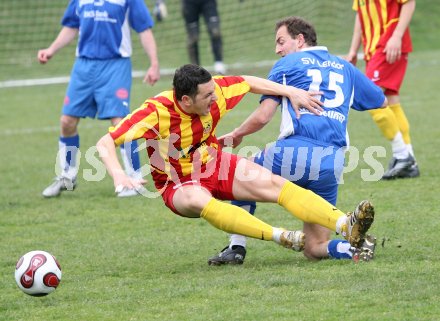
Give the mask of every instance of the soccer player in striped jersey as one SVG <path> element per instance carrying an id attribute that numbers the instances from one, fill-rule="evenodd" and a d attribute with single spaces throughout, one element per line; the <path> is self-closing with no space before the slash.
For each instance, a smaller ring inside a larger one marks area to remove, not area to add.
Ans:
<path id="1" fill-rule="evenodd" d="M 130 112 L 129 106 L 132 77 L 132 70 L 130 57 L 132 53 L 130 27 L 138 33 L 142 45 L 150 60 L 150 66 L 144 78 L 144 82 L 152 85 L 160 78 L 155 39 L 152 31 L 153 21 L 143 0 L 86 1 L 76 0 L 70 0 L 61 22 L 62 28 L 54 42 L 48 48 L 37 51 L 40 63 L 45 64 L 61 49 L 74 40 L 78 34 L 78 41 L 76 53 L 77 57 L 73 67 L 63 106 L 60 122 L 61 132 L 59 139 L 59 150 L 58 154 L 60 167 L 54 182 L 43 191 L 42 195 L 47 198 L 59 196 L 62 191 L 68 190 L 72 191 L 76 187 L 78 167 L 77 156 L 80 144 L 78 125 L 80 118 L 88 117 L 102 119 L 109 119 L 114 126 Z M 136 150 L 137 146 L 133 143 L 121 146 L 121 152 L 127 172 L 134 176 L 139 175 L 140 163 Z M 118 197 L 124 197 L 138 195 L 136 190 L 125 189 L 118 193 Z"/>
<path id="2" fill-rule="evenodd" d="M 306 109 L 310 113 L 316 115 L 322 110 L 319 100 L 314 97 L 319 91 L 307 92 L 301 89 L 276 83 L 265 79 L 249 76 L 219 76 L 212 78 L 209 72 L 200 66 L 189 64 L 176 70 L 173 80 L 173 89 L 146 100 L 142 106 L 126 117 L 98 141 L 97 146 L 100 155 L 109 173 L 113 177 L 115 188 L 130 187 L 140 188 L 143 181 L 130 178 L 124 173 L 116 154 L 116 146 L 130 140 L 145 139 L 155 186 L 161 193 L 165 205 L 178 215 L 192 218 L 201 217 L 220 230 L 263 240 L 271 240 L 293 250 L 302 250 L 304 245 L 304 234 L 300 231 L 290 231 L 272 226 L 258 219 L 243 209 L 219 200 L 248 200 L 277 203 L 286 209 L 294 216 L 306 222 L 319 224 L 344 235 L 354 247 L 364 242 L 365 234 L 374 220 L 374 207 L 367 201 L 361 202 L 353 213 L 345 214 L 331 204 L 312 192 L 296 185 L 251 161 L 223 151 L 215 135 L 217 125 L 223 116 L 233 109 L 248 92 L 287 97 L 294 108 L 295 115 L 300 118 L 299 107 Z"/>
<path id="3" fill-rule="evenodd" d="M 357 12 L 355 22 L 351 46 L 346 59 L 356 65 L 358 50 L 362 40 L 364 52 L 364 58 L 366 62 L 366 75 L 374 82 L 383 89 L 388 99 L 389 108 L 369 111 L 383 135 L 391 142 L 393 156 L 390 162 L 388 170 L 383 174 L 383 179 L 408 178 L 420 176 L 420 172 L 414 156 L 413 148 L 411 143 L 409 123 L 401 105 L 399 93 L 407 67 L 408 59 L 408 53 L 412 51 L 412 44 L 409 30 L 409 26 L 415 7 L 415 0 L 353 0 L 353 10 Z"/>
<path id="4" fill-rule="evenodd" d="M 338 181 L 343 169 L 345 150 L 348 144 L 347 121 L 350 108 L 358 110 L 367 110 L 386 106 L 386 99 L 381 89 L 372 82 L 356 68 L 346 61 L 329 53 L 326 47 L 317 46 L 317 36 L 313 26 L 300 17 L 289 17 L 276 23 L 275 52 L 283 58 L 276 62 L 267 78 L 281 84 L 286 84 L 307 90 L 322 91 L 323 110 L 319 118 L 301 108 L 301 118 L 297 119 L 294 110 L 287 100 L 274 96 L 263 96 L 259 107 L 234 131 L 219 138 L 221 143 L 228 138 L 236 148 L 245 136 L 256 132 L 264 127 L 273 117 L 280 104 L 282 113 L 280 132 L 278 140 L 256 155 L 253 161 L 304 188 L 312 191 L 335 206 L 337 199 Z M 305 244 L 304 255 L 310 259 L 334 258 L 339 259 L 352 259 L 353 254 L 362 255 L 362 259 L 367 260 L 371 258 L 371 248 L 360 251 L 344 240 L 339 239 L 331 240 L 331 231 L 324 226 L 305 221 L 303 230 L 307 237 Z M 209 265 L 242 264 L 246 254 L 246 238 L 242 235 L 231 235 L 230 244 L 217 255 L 208 260 Z M 256 208 L 255 202 L 233 201 L 234 205 L 239 206 L 253 214 Z"/>

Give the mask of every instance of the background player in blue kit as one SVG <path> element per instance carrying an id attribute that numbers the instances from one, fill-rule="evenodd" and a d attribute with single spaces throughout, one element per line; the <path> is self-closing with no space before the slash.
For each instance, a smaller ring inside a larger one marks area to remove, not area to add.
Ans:
<path id="1" fill-rule="evenodd" d="M 71 78 L 65 98 L 60 122 L 61 128 L 61 134 L 59 140 L 59 161 L 62 169 L 52 184 L 43 191 L 43 197 L 52 197 L 57 196 L 64 190 L 71 190 L 75 188 L 78 169 L 76 157 L 80 142 L 77 128 L 80 118 L 86 117 L 111 120 L 112 125 L 116 125 L 124 117 L 129 114 L 130 94 L 132 77 L 131 62 L 130 58 L 132 51 L 130 32 L 130 27 L 134 29 L 139 35 L 141 43 L 150 60 L 150 66 L 143 80 L 151 85 L 155 84 L 160 76 L 156 45 L 152 29 L 154 23 L 143 0 L 119 1 L 89 1 L 71 0 L 65 12 L 61 22 L 63 27 L 54 42 L 47 48 L 38 51 L 38 59 L 43 65 L 59 50 L 67 45 L 79 34 L 76 53 L 77 57 L 71 73 Z M 121 153 L 124 161 L 125 169 L 130 176 L 139 178 L 140 161 L 136 149 L 138 145 L 134 142 L 121 146 Z M 135 190 L 125 189 L 117 192 L 119 197 L 138 195 Z"/>
<path id="2" fill-rule="evenodd" d="M 348 144 L 347 121 L 350 107 L 359 110 L 367 110 L 386 106 L 387 101 L 381 89 L 348 62 L 329 53 L 326 47 L 318 46 L 316 32 L 311 24 L 299 17 L 289 17 L 276 23 L 276 53 L 283 57 L 275 63 L 267 79 L 280 83 L 294 86 L 301 89 L 322 92 L 323 111 L 321 116 L 316 116 L 304 109 L 300 109 L 300 119 L 289 102 L 282 97 L 262 96 L 259 108 L 232 132 L 218 139 L 224 142 L 229 139 L 236 148 L 241 142 L 243 137 L 259 130 L 273 118 L 279 104 L 281 106 L 282 118 L 278 140 L 254 157 L 254 161 L 302 187 L 310 190 L 322 197 L 332 204 L 336 204 L 339 178 L 342 173 L 344 162 L 344 152 Z M 364 249 L 354 249 L 344 240 L 330 240 L 331 231 L 315 224 L 305 223 L 303 231 L 306 236 L 304 255 L 312 260 L 330 257 L 340 259 L 351 259 L 354 252 L 360 255 L 366 261 L 372 257 L 374 246 L 372 237 L 365 239 Z M 239 235 L 231 235 L 230 245 L 217 255 L 207 260 L 210 265 L 230 264 L 242 264 L 246 254 L 246 237 Z M 234 202 L 233 204 L 244 208 L 253 214 L 256 207 L 255 202 Z"/>

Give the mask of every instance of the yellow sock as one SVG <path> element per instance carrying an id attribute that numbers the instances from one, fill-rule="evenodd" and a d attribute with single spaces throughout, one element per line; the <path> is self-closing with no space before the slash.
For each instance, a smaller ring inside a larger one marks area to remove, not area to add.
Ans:
<path id="1" fill-rule="evenodd" d="M 398 104 L 389 105 L 390 108 L 394 114 L 398 124 L 400 132 L 402 133 L 403 139 L 406 145 L 411 144 L 410 133 L 410 128 L 408 120 L 402 108 L 400 103 L 396 103 Z"/>
<path id="2" fill-rule="evenodd" d="M 369 110 L 369 112 L 384 136 L 389 140 L 393 140 L 396 135 L 400 130 L 397 120 L 392 110 L 388 107 L 385 108 Z"/>
<path id="3" fill-rule="evenodd" d="M 273 232 L 273 227 L 258 219 L 241 208 L 230 204 L 219 201 L 212 197 L 211 199 L 202 211 L 201 217 L 217 228 L 229 233 L 242 235 L 258 239 L 267 240 L 272 240 Z"/>
<path id="4" fill-rule="evenodd" d="M 337 227 L 337 223 L 341 216 L 346 216 L 343 212 L 338 209 L 319 196 L 310 191 L 300 187 L 290 182 L 286 182 L 282 188 L 281 192 L 278 198 L 278 203 L 290 212 L 291 214 L 305 222 L 318 224 L 328 228 L 339 233 L 339 230 L 342 226 Z M 345 222 L 345 217 L 344 219 L 339 222 Z"/>

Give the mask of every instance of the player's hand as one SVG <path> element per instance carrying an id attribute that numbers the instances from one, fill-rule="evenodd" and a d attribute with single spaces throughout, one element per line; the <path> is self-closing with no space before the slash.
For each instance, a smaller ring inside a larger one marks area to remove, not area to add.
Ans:
<path id="1" fill-rule="evenodd" d="M 124 173 L 120 173 L 116 174 L 115 172 L 113 179 L 114 179 L 115 192 L 118 193 L 124 189 L 124 187 L 138 190 L 144 187 L 142 185 L 147 183 L 147 181 L 143 179 L 135 179 L 130 177 Z"/>
<path id="2" fill-rule="evenodd" d="M 324 104 L 320 100 L 320 98 L 323 93 L 314 91 L 307 91 L 290 86 L 292 94 L 288 97 L 291 102 L 293 108 L 294 108 L 297 119 L 299 119 L 300 115 L 299 108 L 302 107 L 306 109 L 312 113 L 316 115 L 320 115 L 323 110 L 322 105 Z"/>
<path id="3" fill-rule="evenodd" d="M 349 52 L 344 58 L 345 60 L 349 62 L 355 66 L 356 66 L 358 58 L 357 60 L 357 53 L 355 52 Z"/>
<path id="4" fill-rule="evenodd" d="M 38 51 L 37 56 L 38 61 L 42 64 L 44 64 L 48 62 L 52 57 L 53 56 L 53 52 L 48 48 L 44 49 L 42 49 Z"/>
<path id="5" fill-rule="evenodd" d="M 243 139 L 243 137 L 242 136 L 238 136 L 234 133 L 235 131 L 234 129 L 234 131 L 221 136 L 217 138 L 219 143 L 222 148 L 225 147 L 230 147 L 235 148 L 239 145 L 240 145 Z"/>
<path id="6" fill-rule="evenodd" d="M 392 64 L 397 61 L 400 60 L 401 56 L 401 48 L 402 42 L 400 37 L 399 36 L 395 36 L 393 35 L 388 41 L 385 47 L 384 52 L 386 55 L 386 61 L 390 64 Z"/>
<path id="7" fill-rule="evenodd" d="M 147 83 L 152 86 L 153 85 L 160 79 L 160 71 L 159 66 L 150 66 L 150 68 L 148 69 L 146 74 L 143 80 L 144 83 Z"/>

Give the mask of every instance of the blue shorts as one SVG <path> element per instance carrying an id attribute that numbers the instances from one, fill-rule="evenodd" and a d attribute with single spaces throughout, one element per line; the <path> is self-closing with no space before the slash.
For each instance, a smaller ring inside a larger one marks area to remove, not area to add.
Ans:
<path id="1" fill-rule="evenodd" d="M 296 135 L 292 135 L 286 138 L 281 139 L 266 147 L 263 151 L 256 155 L 254 162 L 264 167 L 296 184 L 317 194 L 332 204 L 336 205 L 338 186 L 338 181 L 341 176 L 344 164 L 344 148 L 338 148 L 334 146 L 328 146 L 320 142 L 304 137 Z"/>
<path id="2" fill-rule="evenodd" d="M 117 117 L 124 117 L 129 114 L 130 93 L 131 85 L 131 60 L 127 58 L 100 60 L 81 58 L 77 58 L 75 62 L 71 74 L 71 78 L 67 90 L 62 111 L 62 115 L 68 115 L 83 118 L 88 117 L 102 119 L 109 119 Z"/>

